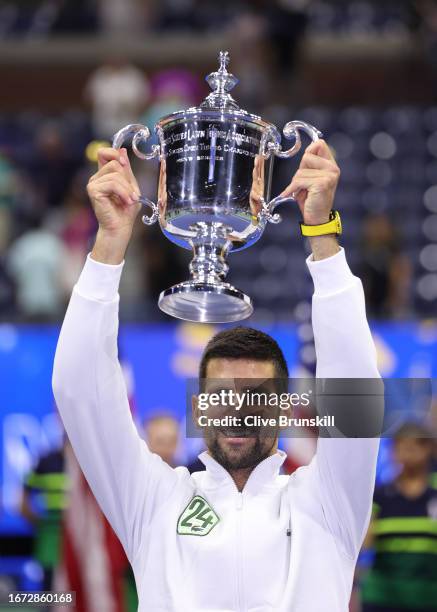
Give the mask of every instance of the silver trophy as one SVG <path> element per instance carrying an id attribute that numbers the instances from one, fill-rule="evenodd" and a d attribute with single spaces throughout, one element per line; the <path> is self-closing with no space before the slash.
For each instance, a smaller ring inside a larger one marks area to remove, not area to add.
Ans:
<path id="1" fill-rule="evenodd" d="M 144 153 L 144 143 L 150 136 L 149 128 L 140 124 L 127 125 L 113 137 L 113 148 L 121 148 L 129 139 L 136 155 L 143 160 L 160 159 L 157 204 L 142 196 L 140 201 L 151 209 L 151 214 L 142 217 L 144 224 L 150 225 L 158 221 L 165 236 L 174 243 L 193 251 L 194 256 L 189 266 L 191 278 L 160 293 L 158 304 L 161 310 L 175 318 L 196 322 L 234 322 L 250 316 L 253 311 L 252 301 L 249 297 L 225 281 L 229 267 L 227 261 L 228 254 L 249 247 L 261 237 L 267 223 L 278 223 L 282 219 L 274 210 L 276 206 L 293 198 L 276 197 L 270 200 L 270 192 L 274 157 L 289 158 L 298 153 L 301 148 L 300 129 L 314 141 L 322 135 L 316 128 L 301 121 L 292 121 L 286 124 L 283 130 L 285 137 L 294 139 L 294 145 L 288 150 L 282 150 L 280 133 L 275 126 L 240 108 L 229 93 L 239 80 L 227 71 L 229 56 L 227 52 L 220 52 L 218 71 L 211 73 L 206 79 L 212 91 L 199 106 L 176 112 L 162 118 L 155 127 L 160 143 L 152 146 L 149 153 Z"/>

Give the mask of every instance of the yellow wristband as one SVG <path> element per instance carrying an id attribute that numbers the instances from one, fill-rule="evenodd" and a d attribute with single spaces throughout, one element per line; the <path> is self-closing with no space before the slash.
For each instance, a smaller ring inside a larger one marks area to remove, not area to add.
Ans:
<path id="1" fill-rule="evenodd" d="M 331 234 L 341 235 L 342 229 L 341 219 L 338 211 L 332 210 L 330 214 L 330 220 L 324 224 L 314 225 L 306 225 L 301 222 L 300 224 L 301 234 L 304 236 L 310 237 L 326 235 Z"/>

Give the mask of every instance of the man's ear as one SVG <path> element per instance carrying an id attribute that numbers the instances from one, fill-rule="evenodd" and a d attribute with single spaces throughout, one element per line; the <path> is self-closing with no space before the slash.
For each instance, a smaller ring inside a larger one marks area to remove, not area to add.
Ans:
<path id="1" fill-rule="evenodd" d="M 293 415 L 293 411 L 294 413 L 293 407 L 291 401 L 287 403 L 289 404 L 285 410 L 281 411 L 283 415 L 284 414 L 289 420 Z"/>
<path id="2" fill-rule="evenodd" d="M 284 416 L 288 419 L 290 419 L 293 415 L 294 410 L 293 407 L 291 400 L 289 399 L 285 407 L 281 407 L 280 411 L 279 409 L 279 414 L 281 417 Z M 290 427 L 287 426 L 283 426 L 279 428 L 280 433 L 282 431 L 285 436 Z"/>

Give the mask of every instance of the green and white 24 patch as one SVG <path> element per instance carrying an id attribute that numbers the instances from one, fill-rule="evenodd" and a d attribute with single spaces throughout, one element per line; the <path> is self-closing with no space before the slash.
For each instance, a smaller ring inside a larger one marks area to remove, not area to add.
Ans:
<path id="1" fill-rule="evenodd" d="M 213 509 L 203 497 L 196 495 L 191 500 L 180 516 L 177 525 L 177 533 L 181 535 L 191 535 L 204 536 L 210 533 L 212 529 L 216 526 L 220 519 Z"/>

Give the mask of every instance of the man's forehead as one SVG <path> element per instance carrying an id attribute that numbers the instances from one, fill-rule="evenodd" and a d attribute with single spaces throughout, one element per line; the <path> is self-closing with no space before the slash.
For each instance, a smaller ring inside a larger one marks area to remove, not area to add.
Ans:
<path id="1" fill-rule="evenodd" d="M 208 362 L 206 372 L 207 379 L 242 379 L 249 378 L 264 379 L 273 378 L 275 375 L 275 368 L 273 362 L 269 361 L 259 361 L 245 358 L 241 359 L 220 358 L 213 358 Z"/>

